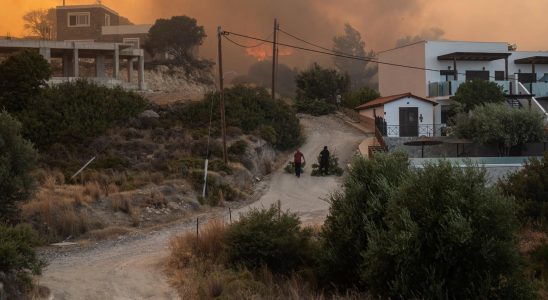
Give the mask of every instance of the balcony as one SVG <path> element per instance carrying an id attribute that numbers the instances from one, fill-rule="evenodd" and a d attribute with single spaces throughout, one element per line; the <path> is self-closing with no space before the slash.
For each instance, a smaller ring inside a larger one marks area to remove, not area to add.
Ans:
<path id="1" fill-rule="evenodd" d="M 548 97 L 548 82 L 534 82 L 532 83 L 522 83 L 525 88 L 532 94 L 535 95 L 535 98 L 539 98 Z"/>
<path id="2" fill-rule="evenodd" d="M 464 80 L 456 80 L 458 81 L 452 80 L 454 81 L 434 82 L 430 82 L 428 85 L 428 97 L 443 97 L 454 96 L 460 85 L 466 81 Z M 500 86 L 502 91 L 506 94 L 510 93 L 510 81 L 494 81 Z M 548 87 L 547 85 L 546 90 L 548 94 Z"/>

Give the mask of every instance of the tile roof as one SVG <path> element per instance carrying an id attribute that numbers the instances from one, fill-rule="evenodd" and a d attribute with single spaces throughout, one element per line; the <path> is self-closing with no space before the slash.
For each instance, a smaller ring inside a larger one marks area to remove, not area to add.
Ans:
<path id="1" fill-rule="evenodd" d="M 403 93 L 405 94 L 401 94 L 384 97 L 378 98 L 376 99 L 361 105 L 355 108 L 355 110 L 362 110 L 375 107 L 382 106 L 387 103 L 402 99 L 407 97 L 412 98 L 423 101 L 428 102 L 434 105 L 435 105 L 439 104 L 437 102 L 429 99 L 413 95 L 412 93 Z"/>

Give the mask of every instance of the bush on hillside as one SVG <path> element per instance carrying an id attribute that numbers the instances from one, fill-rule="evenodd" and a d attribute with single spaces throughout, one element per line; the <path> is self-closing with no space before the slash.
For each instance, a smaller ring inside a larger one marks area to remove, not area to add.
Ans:
<path id="1" fill-rule="evenodd" d="M 261 210 L 253 209 L 240 217 L 240 220 L 229 227 L 225 239 L 226 243 L 225 248 L 228 261 L 234 267 L 245 267 L 256 271 L 264 265 L 275 273 L 282 274 L 289 274 L 306 266 L 311 262 L 312 247 L 311 240 L 311 231 L 307 229 L 302 229 L 299 218 L 294 214 L 287 212 L 280 212 L 277 207 L 271 206 L 270 208 Z"/>
<path id="2" fill-rule="evenodd" d="M 504 192 L 514 197 L 521 208 L 519 216 L 521 223 L 526 224 L 530 222 L 539 223 L 540 226 L 548 225 L 548 152 L 545 152 L 542 159 L 532 158 L 526 162 L 522 169 L 508 176 L 498 183 Z"/>
<path id="3" fill-rule="evenodd" d="M 272 128 L 275 133 L 275 143 L 273 144 L 277 149 L 284 150 L 292 148 L 299 144 L 302 140 L 299 122 L 293 110 L 285 104 L 279 101 L 273 101 L 267 91 L 262 88 L 255 88 L 243 86 L 236 86 L 225 90 L 226 116 L 226 122 L 228 127 L 237 127 L 242 129 L 244 133 L 248 134 L 262 128 Z M 178 106 L 174 106 L 168 117 L 172 122 L 181 122 L 185 127 L 189 127 L 194 129 L 203 128 L 208 128 L 210 119 L 211 105 L 215 108 L 219 106 L 219 95 L 217 93 L 208 95 L 204 101 L 191 103 Z M 220 121 L 216 114 L 218 110 L 214 109 L 213 126 L 215 135 L 219 135 Z"/>
<path id="4" fill-rule="evenodd" d="M 20 225 L 16 227 L 10 227 L 0 223 L 0 281 L 3 285 L 3 289 L 6 295 L 2 295 L 2 289 L 0 289 L 0 298 L 5 299 L 23 299 L 32 287 L 32 276 L 40 274 L 42 269 L 45 265 L 43 261 L 39 259 L 35 252 L 34 247 L 38 245 L 39 239 L 38 235 L 28 226 Z"/>
<path id="5" fill-rule="evenodd" d="M 487 179 L 485 170 L 472 166 L 462 168 L 444 160 L 410 172 L 389 195 L 385 208 L 385 215 L 381 222 L 366 218 L 365 224 L 368 248 L 361 252 L 363 258 L 360 270 L 360 276 L 374 294 L 387 298 L 450 299 L 490 298 L 503 299 L 534 299 L 534 293 L 530 284 L 524 280 L 515 236 L 517 227 L 514 202 L 494 188 L 486 187 Z"/>
<path id="6" fill-rule="evenodd" d="M 359 158 L 354 161 L 345 180 L 343 192 L 334 194 L 331 200 L 331 206 L 322 230 L 322 253 L 320 263 L 319 275 L 326 282 L 348 287 L 359 286 L 360 268 L 364 261 L 361 253 L 368 248 L 368 234 L 366 226 L 367 219 L 381 224 L 386 213 L 385 208 L 390 193 L 399 183 L 408 171 L 409 165 L 405 153 L 395 152 L 397 153 L 375 155 L 374 159 L 370 160 Z"/>
<path id="7" fill-rule="evenodd" d="M 543 136 L 543 116 L 536 112 L 523 109 L 515 109 L 503 104 L 494 104 L 492 103 L 476 107 L 471 113 L 461 113 L 456 118 L 455 134 L 461 137 L 471 139 L 480 144 L 495 146 L 497 147 L 501 156 L 508 156 L 511 149 L 522 145 L 526 143 L 539 142 Z"/>
<path id="8" fill-rule="evenodd" d="M 295 78 L 297 87 L 297 100 L 296 104 L 298 112 L 309 113 L 315 115 L 322 115 L 332 113 L 335 109 L 337 95 L 342 95 L 346 93 L 350 86 L 350 79 L 347 75 L 340 73 L 336 70 L 332 69 L 325 69 L 315 62 L 310 68 L 299 73 Z"/>
<path id="9" fill-rule="evenodd" d="M 4 111 L 0 111 L 0 221 L 12 220 L 16 217 L 17 209 L 17 203 L 26 199 L 31 195 L 33 184 L 33 180 L 30 173 L 35 167 L 37 159 L 37 153 L 30 142 L 21 137 L 21 124 L 13 117 Z"/>
<path id="10" fill-rule="evenodd" d="M 29 103 L 30 99 L 39 94 L 41 88 L 45 86 L 47 81 L 51 76 L 52 71 L 49 63 L 38 53 L 31 51 L 22 51 L 9 57 L 0 64 L 0 109 L 4 108 L 11 113 L 17 113 L 25 109 L 29 108 Z"/>
<path id="11" fill-rule="evenodd" d="M 147 103 L 145 99 L 135 93 L 126 91 L 119 87 L 112 89 L 96 85 L 83 80 L 42 89 L 39 95 L 31 99 L 28 109 L 20 113 L 20 118 L 23 124 L 26 136 L 41 149 L 47 150 L 49 146 L 58 143 L 62 144 L 66 147 L 77 147 L 99 135 L 105 133 L 107 129 L 125 122 L 145 110 Z"/>

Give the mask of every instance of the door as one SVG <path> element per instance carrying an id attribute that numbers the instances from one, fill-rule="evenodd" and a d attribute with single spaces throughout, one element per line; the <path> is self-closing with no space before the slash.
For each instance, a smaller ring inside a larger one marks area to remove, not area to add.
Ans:
<path id="1" fill-rule="evenodd" d="M 400 107 L 399 110 L 400 132 L 400 137 L 407 137 L 418 136 L 418 107 Z"/>

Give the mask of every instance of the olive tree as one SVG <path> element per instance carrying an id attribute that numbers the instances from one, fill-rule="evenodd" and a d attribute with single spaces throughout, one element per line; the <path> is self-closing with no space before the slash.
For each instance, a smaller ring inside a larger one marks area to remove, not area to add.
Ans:
<path id="1" fill-rule="evenodd" d="M 471 139 L 480 144 L 498 146 L 500 156 L 508 156 L 511 148 L 528 143 L 540 141 L 543 136 L 543 116 L 536 112 L 523 109 L 515 109 L 505 105 L 492 103 L 477 107 L 469 113 L 461 113 L 456 118 L 455 133 L 462 137 Z"/>
<path id="2" fill-rule="evenodd" d="M 506 99 L 501 88 L 497 83 L 483 80 L 471 80 L 460 85 L 453 98 L 455 105 L 455 110 L 460 111 L 468 112 L 478 106 L 490 103 L 504 103 Z"/>

